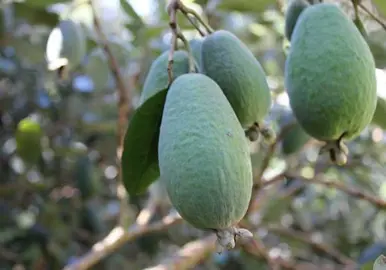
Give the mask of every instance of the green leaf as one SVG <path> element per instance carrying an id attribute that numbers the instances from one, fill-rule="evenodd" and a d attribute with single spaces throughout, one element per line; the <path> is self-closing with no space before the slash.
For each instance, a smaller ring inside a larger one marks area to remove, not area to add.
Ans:
<path id="1" fill-rule="evenodd" d="M 374 2 L 378 12 L 383 16 L 386 17 L 386 1 L 382 0 L 373 0 L 373 2 Z"/>
<path id="2" fill-rule="evenodd" d="M 67 2 L 69 2 L 69 0 L 65 1 L 67 0 L 26 0 L 22 3 L 24 3 L 30 6 L 31 7 L 45 8 L 53 4 Z"/>
<path id="3" fill-rule="evenodd" d="M 275 4 L 276 4 L 274 0 L 262 0 L 258 1 L 242 0 L 237 1 L 231 0 L 222 0 L 218 6 L 218 8 L 224 10 L 228 11 L 249 12 L 255 12 L 259 13 L 265 11 L 270 5 Z"/>
<path id="4" fill-rule="evenodd" d="M 167 92 L 167 89 L 163 89 L 145 101 L 135 112 L 129 124 L 125 137 L 123 154 L 122 155 L 122 175 L 124 185 L 130 195 L 137 195 L 145 192 L 150 185 L 156 180 L 159 175 L 158 158 L 158 148 L 159 130 L 162 118 L 162 114 Z"/>
<path id="5" fill-rule="evenodd" d="M 129 0 L 120 0 L 120 3 L 122 8 L 127 15 L 132 18 L 135 22 L 134 24 L 138 26 L 138 25 L 140 26 L 144 25 L 142 18 L 139 16 L 128 1 Z"/>
<path id="6" fill-rule="evenodd" d="M 25 4 L 21 3 L 16 3 L 15 2 L 14 7 L 15 16 L 19 18 L 22 18 L 28 21 L 29 23 L 34 24 L 41 24 L 50 26 L 54 26 L 58 23 L 59 19 L 58 15 L 54 13 L 49 12 L 43 8 L 36 7 L 35 5 L 31 6 L 30 7 L 29 3 Z"/>

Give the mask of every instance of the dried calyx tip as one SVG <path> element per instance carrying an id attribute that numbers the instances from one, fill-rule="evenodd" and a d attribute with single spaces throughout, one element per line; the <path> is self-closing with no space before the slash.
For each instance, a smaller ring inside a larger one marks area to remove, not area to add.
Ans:
<path id="1" fill-rule="evenodd" d="M 218 253 L 222 253 L 223 251 L 232 249 L 235 247 L 236 243 L 236 238 L 237 236 L 237 240 L 245 241 L 250 239 L 253 238 L 253 235 L 249 230 L 241 228 L 231 227 L 230 228 L 224 229 L 216 230 L 217 240 L 217 248 L 216 248 Z"/>
<path id="2" fill-rule="evenodd" d="M 347 163 L 347 159 L 349 152 L 348 148 L 344 143 L 342 139 L 343 137 L 342 135 L 338 140 L 326 142 L 326 143 L 327 144 L 322 147 L 321 147 L 319 155 L 320 155 L 326 152 L 329 152 L 330 158 L 332 162 L 339 166 L 341 166 Z"/>

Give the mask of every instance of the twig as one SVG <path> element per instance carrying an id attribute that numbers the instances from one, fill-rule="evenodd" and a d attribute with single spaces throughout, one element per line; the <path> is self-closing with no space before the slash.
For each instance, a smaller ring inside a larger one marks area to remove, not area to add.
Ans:
<path id="1" fill-rule="evenodd" d="M 214 31 L 201 17 L 196 11 L 192 9 L 187 7 L 183 4 L 182 4 L 180 0 L 177 0 L 178 4 L 178 8 L 180 9 L 183 14 L 187 16 L 189 14 L 195 17 L 204 27 L 209 34 L 214 32 Z M 194 24 L 193 26 L 195 26 Z"/>
<path id="2" fill-rule="evenodd" d="M 313 178 L 307 178 L 299 176 L 293 176 L 300 180 L 311 183 L 323 185 L 328 187 L 337 189 L 342 191 L 348 194 L 353 197 L 367 201 L 375 205 L 379 208 L 386 209 L 386 201 L 376 197 L 372 194 L 366 194 L 366 193 L 351 187 L 346 186 L 345 184 L 330 180 L 324 180 L 321 176 L 317 176 Z"/>
<path id="3" fill-rule="evenodd" d="M 65 267 L 63 270 L 83 270 L 90 269 L 94 265 L 107 256 L 122 246 L 129 241 L 133 240 L 145 234 L 164 230 L 172 225 L 182 221 L 181 217 L 175 213 L 168 215 L 158 222 L 148 225 L 140 225 L 141 221 L 137 218 L 136 224 L 134 224 L 127 230 L 120 226 L 115 227 L 104 239 L 93 245 L 92 250 L 83 256 L 77 259 L 76 262 Z M 145 209 L 141 211 L 147 211 L 146 207 Z M 139 217 L 143 215 L 139 214 Z"/>
<path id="4" fill-rule="evenodd" d="M 355 262 L 334 248 L 322 243 L 317 242 L 306 234 L 287 228 L 283 228 L 279 226 L 268 226 L 268 230 L 273 233 L 276 233 L 287 237 L 291 237 L 292 238 L 310 245 L 315 249 L 316 249 L 330 256 L 340 263 L 344 265 L 355 265 Z"/>
<path id="5" fill-rule="evenodd" d="M 275 142 L 270 145 L 264 158 L 261 165 L 259 172 L 254 178 L 254 184 L 252 192 L 252 196 L 249 205 L 248 209 L 247 214 L 252 210 L 253 206 L 254 199 L 256 194 L 259 190 L 264 184 L 262 180 L 262 176 L 263 176 L 265 171 L 269 165 L 269 163 L 273 156 L 277 146 L 287 132 L 294 127 L 296 123 L 295 122 L 291 122 L 282 128 L 280 132 L 276 138 Z"/>
<path id="6" fill-rule="evenodd" d="M 290 269 L 295 270 L 296 268 L 294 263 L 290 261 L 286 261 L 280 258 L 271 258 L 267 249 L 263 243 L 261 241 L 254 238 L 246 244 L 243 245 L 243 249 L 248 253 L 256 257 L 262 257 L 266 260 L 268 265 L 269 265 L 270 269 Z"/>
<path id="7" fill-rule="evenodd" d="M 186 10 L 181 10 L 181 11 L 189 21 L 196 29 L 202 37 L 206 36 L 206 34 L 201 30 L 199 25 L 190 17 L 192 16 L 188 16 L 190 15 L 184 11 Z"/>
<path id="8" fill-rule="evenodd" d="M 385 30 L 386 30 L 386 24 L 374 14 L 365 6 L 361 3 L 358 3 L 358 6 L 361 8 L 374 20 Z"/>
<path id="9" fill-rule="evenodd" d="M 118 110 L 117 133 L 117 156 L 118 160 L 117 164 L 118 170 L 117 180 L 118 180 L 117 190 L 117 194 L 120 200 L 120 224 L 124 225 L 128 211 L 127 196 L 126 191 L 122 183 L 121 164 L 121 157 L 123 149 L 124 139 L 125 133 L 125 129 L 127 125 L 128 114 L 132 111 L 131 99 L 129 95 L 129 91 L 126 88 L 125 84 L 120 72 L 119 66 L 108 44 L 108 41 L 102 30 L 101 23 L 97 17 L 97 13 L 94 6 L 92 1 L 90 1 L 90 6 L 92 9 L 94 21 L 94 26 L 100 42 L 107 56 L 110 68 L 117 84 L 118 92 Z"/>
<path id="10" fill-rule="evenodd" d="M 196 265 L 215 250 L 216 246 L 216 237 L 213 233 L 207 237 L 190 242 L 186 244 L 178 251 L 169 258 L 163 260 L 160 264 L 144 269 L 145 270 L 162 270 L 177 269 L 175 270 L 190 269 Z"/>
<path id="11" fill-rule="evenodd" d="M 172 34 L 171 43 L 171 47 L 169 52 L 168 61 L 168 65 L 167 69 L 168 73 L 168 85 L 170 86 L 173 81 L 173 64 L 174 60 L 173 59 L 174 53 L 177 47 L 177 39 L 179 39 L 183 42 L 186 49 L 188 53 L 189 59 L 189 72 L 195 72 L 195 62 L 194 58 L 192 54 L 191 48 L 189 43 L 178 27 L 177 20 L 177 11 L 181 8 L 182 4 L 179 0 L 172 0 L 168 7 L 169 20 L 169 24 Z"/>

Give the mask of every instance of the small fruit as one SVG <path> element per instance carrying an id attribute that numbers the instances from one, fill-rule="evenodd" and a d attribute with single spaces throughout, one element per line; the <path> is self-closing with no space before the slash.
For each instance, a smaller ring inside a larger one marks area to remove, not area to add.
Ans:
<path id="1" fill-rule="evenodd" d="M 321 3 L 310 6 L 302 12 L 292 35 L 291 46 L 285 66 L 285 82 L 292 110 L 302 128 L 311 136 L 327 143 L 320 152 L 329 151 L 333 161 L 338 163 L 337 157 L 342 164 L 345 159 L 342 154 L 347 155 L 348 150 L 344 145 L 343 140 L 349 140 L 355 138 L 370 122 L 375 110 L 377 101 L 375 67 L 374 59 L 368 46 L 362 35 L 351 20 L 334 4 Z"/>
<path id="2" fill-rule="evenodd" d="M 211 79 L 205 75 L 196 73 L 191 73 L 179 76 L 172 84 L 167 95 L 161 124 L 158 151 L 161 179 L 165 184 L 170 199 L 173 205 L 184 219 L 196 228 L 214 230 L 218 236 L 220 247 L 234 247 L 234 237 L 241 231 L 234 227 L 243 217 L 246 213 L 251 196 L 252 184 L 252 171 L 248 145 L 242 128 L 231 106 L 219 86 Z"/>
<path id="3" fill-rule="evenodd" d="M 306 8 L 311 5 L 305 0 L 292 0 L 288 5 L 286 12 L 285 19 L 285 35 L 286 37 L 290 42 L 292 33 L 296 25 L 298 18 L 305 8 Z"/>
<path id="4" fill-rule="evenodd" d="M 86 37 L 81 25 L 69 19 L 61 21 L 51 32 L 48 38 L 46 46 L 46 59 L 48 63 L 48 70 L 56 70 L 61 67 L 66 66 L 71 69 L 79 65 L 83 59 L 83 58 L 86 53 Z"/>
<path id="5" fill-rule="evenodd" d="M 94 88 L 96 91 L 102 90 L 107 87 L 111 71 L 110 71 L 107 58 L 102 49 L 100 48 L 94 48 L 87 57 L 86 62 L 84 68 L 85 74 L 90 77 L 93 82 Z"/>
<path id="6" fill-rule="evenodd" d="M 140 105 L 151 96 L 164 89 L 168 86 L 169 82 L 168 71 L 168 63 L 169 51 L 165 51 L 159 56 L 155 59 L 150 68 L 146 77 L 143 87 L 142 93 L 140 99 Z M 189 59 L 188 54 L 184 51 L 179 50 L 174 52 L 173 59 L 173 79 L 175 79 L 181 75 L 189 72 Z"/>
<path id="7" fill-rule="evenodd" d="M 243 128 L 247 130 L 255 126 L 262 128 L 263 120 L 270 108 L 271 104 L 271 99 L 270 90 L 266 79 L 264 70 L 258 61 L 246 45 L 233 34 L 224 30 L 219 30 L 207 36 L 203 42 L 202 47 L 202 71 L 220 86 L 236 114 Z"/>
<path id="8" fill-rule="evenodd" d="M 17 128 L 15 137 L 16 141 L 16 150 L 19 157 L 23 159 L 23 161 L 30 165 L 36 164 L 41 154 L 41 140 L 43 133 L 40 124 L 33 119 L 25 118 L 19 122 Z"/>
<path id="9" fill-rule="evenodd" d="M 285 114 L 280 120 L 282 129 L 286 127 L 288 128 L 285 133 L 282 139 L 282 147 L 281 147 L 283 155 L 290 155 L 298 151 L 310 140 L 310 136 L 306 133 L 296 120 L 292 113 Z"/>

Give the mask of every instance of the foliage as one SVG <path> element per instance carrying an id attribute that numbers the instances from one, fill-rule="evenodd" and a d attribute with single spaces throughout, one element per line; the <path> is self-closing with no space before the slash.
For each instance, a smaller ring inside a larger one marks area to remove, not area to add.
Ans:
<path id="1" fill-rule="evenodd" d="M 138 195 L 122 196 L 119 155 L 122 150 L 122 131 L 130 124 L 139 128 L 128 132 L 126 138 L 134 143 L 124 150 L 148 153 L 149 149 L 141 148 L 136 138 L 151 148 L 156 134 L 153 124 L 159 123 L 158 114 L 150 115 L 153 111 L 138 107 L 143 84 L 152 62 L 163 52 L 170 49 L 170 31 L 166 0 L 120 1 L 117 10 L 110 6 L 112 1 L 95 0 L 92 7 L 85 1 L 30 0 L 20 1 L 5 0 L 0 3 L 0 214 L 0 269 L 61 269 L 65 266 L 77 265 L 79 269 L 144 269 L 161 263 L 170 269 L 178 263 L 180 269 L 267 269 L 277 262 L 285 269 L 322 269 L 327 265 L 343 268 L 340 264 L 355 262 L 367 270 L 381 254 L 386 255 L 386 214 L 386 187 L 383 180 L 386 175 L 386 137 L 379 118 L 346 146 L 351 150 L 345 166 L 332 165 L 327 155 L 317 156 L 321 143 L 313 139 L 304 140 L 304 145 L 290 155 L 283 152 L 281 142 L 289 125 L 280 121 L 290 110 L 283 79 L 287 43 L 284 26 L 287 1 L 185 0 L 185 5 L 195 11 L 214 29 L 224 29 L 232 32 L 248 46 L 265 70 L 273 101 L 267 120 L 277 134 L 277 142 L 270 146 L 259 140 L 251 144 L 251 157 L 256 184 L 253 190 L 254 197 L 247 216 L 240 224 L 255 233 L 255 241 L 219 255 L 215 253 L 211 233 L 195 229 L 175 216 L 162 185 L 153 177 L 141 186 L 133 187 L 148 192 Z M 339 4 L 354 21 L 357 13 L 367 33 L 366 39 L 374 56 L 380 76 L 386 76 L 386 46 L 385 8 L 383 0 L 362 0 L 356 10 L 350 0 L 325 0 Z M 54 71 L 49 69 L 45 49 L 52 30 L 65 18 L 78 23 L 85 42 L 86 52 L 75 66 L 59 64 Z M 199 31 L 179 12 L 176 20 L 187 40 L 200 39 Z M 141 177 L 146 159 L 133 159 L 128 152 L 123 155 L 123 170 L 126 162 Z M 100 240 L 110 243 L 98 256 L 91 249 Z M 161 91 L 158 97 L 149 98 L 160 110 L 165 93 Z M 145 2 L 149 3 L 149 14 L 140 14 Z M 121 220 L 130 230 L 122 231 L 117 225 Z M 126 91 L 130 100 L 122 102 L 122 90 Z M 29 123 L 30 128 L 22 129 L 23 123 Z M 125 105 L 130 112 L 125 117 Z M 109 40 L 106 47 L 103 36 Z M 378 90 L 386 86 L 379 83 Z M 178 42 L 180 49 L 185 44 Z"/>

